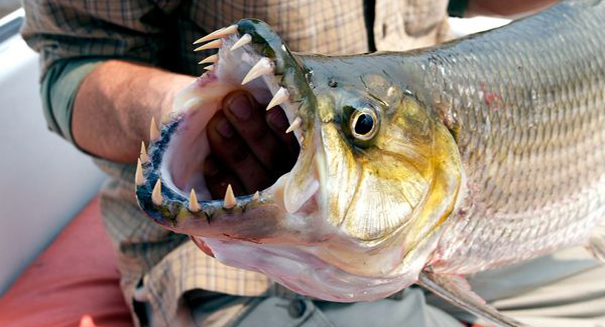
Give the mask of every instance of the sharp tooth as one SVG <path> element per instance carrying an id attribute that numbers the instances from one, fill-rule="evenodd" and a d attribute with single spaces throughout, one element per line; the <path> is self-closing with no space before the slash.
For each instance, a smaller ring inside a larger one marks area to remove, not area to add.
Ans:
<path id="1" fill-rule="evenodd" d="M 260 59 L 258 63 L 254 66 L 252 67 L 248 73 L 244 78 L 242 82 L 242 86 L 243 85 L 258 77 L 262 75 L 268 74 L 273 72 L 273 68 L 270 59 L 269 59 L 265 57 L 265 58 Z"/>
<path id="2" fill-rule="evenodd" d="M 300 209 L 311 197 L 315 195 L 319 188 L 319 182 L 314 179 L 310 181 L 306 181 L 304 185 L 297 184 L 291 180 L 287 185 L 287 187 L 284 191 L 284 202 L 285 208 L 288 213 L 294 213 L 300 210 Z"/>
<path id="3" fill-rule="evenodd" d="M 286 133 L 289 133 L 296 129 L 300 128 L 302 121 L 300 117 L 296 117 L 296 118 L 291 124 L 286 131 Z"/>
<path id="4" fill-rule="evenodd" d="M 135 175 L 135 182 L 136 186 L 140 186 L 144 184 L 145 182 L 145 178 L 144 178 L 142 170 L 143 170 L 142 166 L 141 159 L 138 159 L 137 161 L 137 165 Z"/>
<path id="5" fill-rule="evenodd" d="M 141 145 L 140 156 L 139 156 L 142 163 L 146 163 L 149 161 L 149 157 L 147 153 L 146 148 L 144 141 L 142 141 Z"/>
<path id="6" fill-rule="evenodd" d="M 194 189 L 192 188 L 190 193 L 189 200 L 189 210 L 192 212 L 196 212 L 200 211 L 201 208 L 198 202 L 198 200 Z"/>
<path id="7" fill-rule="evenodd" d="M 252 199 L 252 201 L 258 201 L 259 199 L 259 191 L 257 191 L 253 194 Z"/>
<path id="8" fill-rule="evenodd" d="M 218 55 L 216 54 L 209 56 L 199 62 L 198 64 L 212 63 L 216 63 L 218 60 Z"/>
<path id="9" fill-rule="evenodd" d="M 233 192 L 231 185 L 229 184 L 227 188 L 224 200 L 224 208 L 229 209 L 234 208 L 237 203 L 236 199 Z"/>
<path id="10" fill-rule="evenodd" d="M 222 28 L 211 33 L 195 41 L 193 44 L 198 44 L 207 41 L 219 38 L 226 36 L 230 34 L 233 34 L 238 32 L 238 26 L 236 25 L 230 25 L 232 26 Z"/>
<path id="11" fill-rule="evenodd" d="M 203 103 L 203 99 L 201 98 L 191 98 L 184 103 L 182 107 L 182 112 L 188 112 L 202 105 Z"/>
<path id="12" fill-rule="evenodd" d="M 161 124 L 167 124 L 172 120 L 173 112 L 171 111 L 165 111 L 162 115 L 161 120 Z"/>
<path id="13" fill-rule="evenodd" d="M 152 198 L 153 205 L 154 204 L 158 206 L 162 205 L 163 199 L 162 195 L 161 194 L 161 179 L 158 178 L 158 179 L 153 189 L 151 198 Z"/>
<path id="14" fill-rule="evenodd" d="M 221 48 L 222 46 L 222 41 L 223 40 L 219 39 L 210 42 L 195 49 L 193 50 L 195 51 L 199 51 L 208 49 Z"/>
<path id="15" fill-rule="evenodd" d="M 235 24 L 225 28 L 222 32 L 221 34 L 226 35 L 238 33 L 238 26 Z"/>
<path id="16" fill-rule="evenodd" d="M 223 27 L 193 42 L 193 44 L 197 44 L 211 40 L 218 38 L 219 38 L 223 35 L 221 33 L 227 28 Z"/>
<path id="17" fill-rule="evenodd" d="M 252 38 L 249 34 L 246 34 L 240 38 L 230 49 L 232 51 L 237 49 L 251 42 Z"/>
<path id="18" fill-rule="evenodd" d="M 209 66 L 205 66 L 204 69 L 209 71 L 213 71 L 214 69 L 214 65 L 207 65 Z"/>
<path id="19" fill-rule="evenodd" d="M 232 26 L 222 28 L 211 33 L 195 41 L 193 44 L 197 44 L 211 40 L 219 38 L 226 36 L 230 34 L 233 34 L 238 32 L 238 26 L 236 25 L 230 25 Z"/>
<path id="20" fill-rule="evenodd" d="M 159 138 L 160 134 L 155 121 L 154 117 L 151 118 L 150 131 L 150 139 L 151 141 L 155 141 Z"/>
<path id="21" fill-rule="evenodd" d="M 315 154 L 313 163 L 315 172 L 314 174 L 316 177 L 320 185 L 326 185 L 327 172 L 325 167 L 323 163 L 326 162 L 325 156 L 324 152 L 318 150 Z"/>
<path id="22" fill-rule="evenodd" d="M 286 101 L 288 100 L 289 96 L 288 90 L 282 87 L 275 93 L 275 95 L 274 96 L 268 105 L 266 109 L 267 110 L 269 110 L 274 107 L 280 105 Z"/>
<path id="23" fill-rule="evenodd" d="M 195 41 L 193 44 L 197 44 L 214 39 L 220 38 L 226 36 L 230 34 L 233 34 L 238 32 L 238 26 L 236 25 L 230 25 L 232 26 L 222 28 L 211 33 Z"/>

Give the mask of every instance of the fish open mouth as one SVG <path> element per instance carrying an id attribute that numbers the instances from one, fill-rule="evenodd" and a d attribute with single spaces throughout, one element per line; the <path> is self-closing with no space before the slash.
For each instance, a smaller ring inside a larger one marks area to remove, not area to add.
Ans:
<path id="1" fill-rule="evenodd" d="M 284 212 L 292 214 L 300 211 L 316 209 L 319 186 L 319 164 L 314 151 L 307 151 L 308 155 L 300 155 L 292 170 L 279 177 L 269 188 L 249 194 L 236 197 L 229 186 L 223 200 L 213 200 L 205 180 L 202 167 L 210 152 L 206 126 L 215 113 L 222 108 L 222 100 L 228 94 L 237 90 L 244 90 L 251 94 L 258 103 L 266 106 L 268 110 L 279 106 L 283 109 L 290 124 L 286 133 L 294 133 L 302 150 L 305 146 L 305 137 L 311 143 L 309 124 L 313 118 L 308 103 L 312 95 L 306 82 L 302 66 L 266 24 L 253 20 L 242 20 L 236 24 L 219 30 L 197 41 L 203 44 L 195 50 L 218 49 L 218 53 L 205 59 L 200 63 L 210 63 L 206 72 L 176 97 L 172 111 L 161 117 L 161 128 L 157 128 L 154 121 L 151 127 L 151 143 L 148 151 L 143 148 L 136 174 L 137 195 L 141 208 L 157 222 L 172 230 L 193 235 L 248 240 L 258 242 L 265 238 L 274 238 L 282 222 L 270 221 L 268 217 L 284 216 Z M 225 224 L 232 224 L 237 215 L 239 227 L 229 229 L 229 234 L 224 231 Z"/>

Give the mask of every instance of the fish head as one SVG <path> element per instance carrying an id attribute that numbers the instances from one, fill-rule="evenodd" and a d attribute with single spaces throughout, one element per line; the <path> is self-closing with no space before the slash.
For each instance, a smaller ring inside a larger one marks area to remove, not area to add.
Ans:
<path id="1" fill-rule="evenodd" d="M 294 54 L 266 24 L 256 20 L 247 19 L 216 33 L 218 56 L 213 69 L 180 93 L 175 101 L 174 110 L 163 118 L 160 131 L 152 129 L 152 142 L 137 168 L 136 192 L 140 207 L 156 222 L 173 231 L 190 235 L 199 248 L 209 250 L 223 263 L 263 273 L 296 292 L 326 300 L 341 301 L 373 300 L 387 296 L 415 282 L 432 255 L 442 228 L 458 202 L 463 176 L 455 141 L 434 110 L 424 105 L 422 95 L 411 91 L 396 73 L 386 74 L 362 57 L 330 57 Z M 295 134 L 300 146 L 297 161 L 289 172 L 281 176 L 269 187 L 256 193 L 235 197 L 229 189 L 224 199 L 212 199 L 203 176 L 203 162 L 210 152 L 205 128 L 211 117 L 219 110 L 222 98 L 238 88 L 250 92 L 260 104 L 280 105 L 291 124 L 289 131 Z"/>

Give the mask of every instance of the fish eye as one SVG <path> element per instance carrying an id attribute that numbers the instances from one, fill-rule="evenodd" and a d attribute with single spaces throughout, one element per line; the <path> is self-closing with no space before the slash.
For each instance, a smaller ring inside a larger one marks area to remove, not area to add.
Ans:
<path id="1" fill-rule="evenodd" d="M 358 139 L 366 141 L 371 139 L 376 133 L 378 129 L 378 119 L 374 111 L 370 109 L 358 109 L 351 115 L 350 124 L 350 129 L 353 136 Z"/>

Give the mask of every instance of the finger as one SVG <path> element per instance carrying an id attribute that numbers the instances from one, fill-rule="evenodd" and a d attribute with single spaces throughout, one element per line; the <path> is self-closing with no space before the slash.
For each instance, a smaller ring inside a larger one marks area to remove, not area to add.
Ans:
<path id="1" fill-rule="evenodd" d="M 242 91 L 238 91 L 230 94 L 223 99 L 223 107 L 227 118 L 237 131 L 240 136 L 248 146 L 253 154 L 268 172 L 274 172 L 277 170 L 282 170 L 286 163 L 283 157 L 283 146 L 280 141 L 272 132 L 265 119 L 265 108 L 257 103 L 250 94 Z"/>
<path id="2" fill-rule="evenodd" d="M 221 168 L 222 166 L 212 154 L 205 159 L 203 168 L 204 176 L 207 187 L 213 199 L 223 199 L 228 185 L 232 185 L 233 192 L 236 196 L 245 195 L 245 190 L 238 178 L 232 173 Z"/>
<path id="3" fill-rule="evenodd" d="M 287 118 L 282 108 L 280 107 L 276 107 L 268 111 L 266 115 L 266 120 L 269 126 L 273 131 L 275 135 L 279 138 L 282 143 L 286 145 L 290 153 L 288 157 L 289 158 L 290 166 L 291 167 L 297 159 L 300 147 L 294 133 L 286 133 L 287 128 L 289 127 L 289 123 Z"/>
<path id="4" fill-rule="evenodd" d="M 233 173 L 233 175 L 237 176 L 247 193 L 252 193 L 260 189 L 264 189 L 270 185 L 270 177 L 260 163 L 251 153 L 247 145 L 236 132 L 225 116 L 223 112 L 219 111 L 209 122 L 207 135 L 211 151 L 215 158 L 224 164 L 224 169 Z"/>

